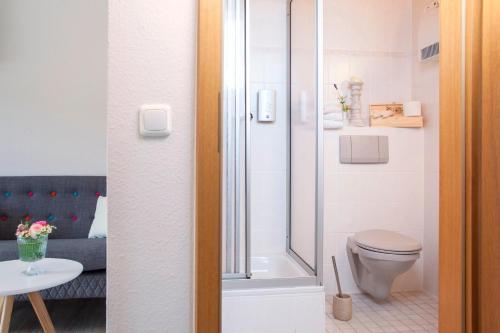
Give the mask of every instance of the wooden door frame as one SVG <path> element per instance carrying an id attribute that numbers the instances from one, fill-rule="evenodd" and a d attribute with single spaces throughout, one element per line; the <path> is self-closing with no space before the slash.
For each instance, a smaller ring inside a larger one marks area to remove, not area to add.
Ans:
<path id="1" fill-rule="evenodd" d="M 465 0 L 465 14 L 462 1 L 442 0 L 441 5 L 441 59 L 440 110 L 441 114 L 440 167 L 440 299 L 439 324 L 440 332 L 497 332 L 500 328 L 497 318 L 499 314 L 497 301 L 500 297 L 500 289 L 495 285 L 500 273 L 499 265 L 490 264 L 497 261 L 499 228 L 497 219 L 500 215 L 498 197 L 499 139 L 500 125 L 498 105 L 500 94 L 496 78 L 500 73 L 500 49 L 497 39 L 500 29 L 497 17 L 500 13 L 500 4 L 495 0 Z"/>
<path id="2" fill-rule="evenodd" d="M 468 23 L 471 48 L 469 52 L 467 73 L 469 90 L 468 101 L 470 124 L 468 133 L 470 140 L 468 151 L 470 155 L 470 182 L 471 193 L 467 205 L 471 209 L 466 223 L 467 237 L 467 252 L 466 315 L 467 320 L 466 325 L 467 332 L 499 332 L 500 328 L 498 299 L 500 299 L 500 289 L 497 282 L 500 277 L 500 266 L 498 262 L 500 248 L 499 244 L 500 226 L 498 222 L 500 217 L 500 86 L 497 81 L 500 71 L 500 47 L 498 40 L 500 25 L 498 18 L 500 14 L 500 3 L 496 0 L 469 0 L 470 18 Z"/>
<path id="3" fill-rule="evenodd" d="M 219 150 L 219 95 L 222 84 L 222 0 L 198 0 L 197 91 L 196 132 L 196 175 L 195 250 L 195 333 L 219 333 L 221 329 L 221 248 L 220 175 L 221 166 Z"/>
<path id="4" fill-rule="evenodd" d="M 440 132 L 439 231 L 439 332 L 463 332 L 465 322 L 464 318 L 465 250 L 465 196 L 466 184 L 465 180 L 466 162 L 465 140 L 466 138 L 464 94 L 463 25 L 462 1 L 456 0 L 441 0 L 440 9 Z"/>
<path id="5" fill-rule="evenodd" d="M 200 333 L 215 333 L 221 331 L 221 251 L 220 172 L 219 135 L 220 131 L 219 98 L 222 82 L 221 70 L 222 56 L 222 0 L 198 0 L 197 100 L 196 125 L 196 150 L 195 275 L 195 332 Z M 463 83 L 464 68 L 462 42 L 462 10 L 461 1 L 453 0 L 441 0 L 440 79 L 440 239 L 439 296 L 440 300 L 439 315 L 439 332 L 462 332 L 465 324 L 465 243 L 466 235 L 465 228 L 466 212 L 464 208 L 466 197 L 466 164 L 470 155 L 464 150 L 466 139 L 466 109 L 463 97 L 464 88 Z"/>
<path id="6" fill-rule="evenodd" d="M 480 137 L 481 129 L 481 119 L 482 97 L 482 58 L 482 0 L 468 0 L 467 5 L 466 28 L 466 54 L 465 73 L 466 91 L 465 95 L 466 149 L 466 169 L 465 220 L 465 326 L 464 331 L 469 333 L 478 332 L 478 309 L 476 305 L 478 300 L 477 293 L 478 264 L 476 260 L 478 253 L 477 241 L 479 236 L 477 226 L 479 218 L 479 211 L 478 200 L 479 196 L 480 162 L 481 155 L 480 151 L 481 141 Z"/>

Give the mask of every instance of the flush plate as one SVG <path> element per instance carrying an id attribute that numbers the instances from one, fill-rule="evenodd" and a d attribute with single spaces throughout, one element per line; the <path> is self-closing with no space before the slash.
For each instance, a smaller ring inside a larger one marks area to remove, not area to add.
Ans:
<path id="1" fill-rule="evenodd" d="M 388 163 L 389 159 L 388 136 L 375 136 L 353 135 L 351 136 L 340 136 L 340 162 L 343 164 L 369 164 Z"/>

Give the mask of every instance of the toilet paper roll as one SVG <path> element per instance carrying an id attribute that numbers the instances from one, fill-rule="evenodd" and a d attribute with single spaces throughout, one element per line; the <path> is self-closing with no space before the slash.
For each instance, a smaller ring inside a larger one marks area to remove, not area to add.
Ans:
<path id="1" fill-rule="evenodd" d="M 403 112 L 404 116 L 409 117 L 421 116 L 421 102 L 419 101 L 411 101 L 406 103 L 405 103 L 403 107 Z"/>

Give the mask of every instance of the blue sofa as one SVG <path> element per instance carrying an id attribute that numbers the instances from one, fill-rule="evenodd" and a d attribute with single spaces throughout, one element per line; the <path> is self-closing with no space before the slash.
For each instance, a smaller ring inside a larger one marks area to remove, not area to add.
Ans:
<path id="1" fill-rule="evenodd" d="M 60 286 L 43 291 L 42 296 L 46 299 L 87 298 L 101 298 L 106 296 L 106 238 L 89 239 L 88 234 L 93 220 L 98 196 L 106 196 L 106 176 L 31 176 L 29 177 L 0 177 L 0 261 L 18 259 L 17 245 L 14 233 L 20 221 L 27 218 L 33 221 L 46 220 L 58 228 L 50 235 L 47 250 L 47 257 L 71 259 L 80 262 L 83 266 L 83 273 L 76 279 Z"/>

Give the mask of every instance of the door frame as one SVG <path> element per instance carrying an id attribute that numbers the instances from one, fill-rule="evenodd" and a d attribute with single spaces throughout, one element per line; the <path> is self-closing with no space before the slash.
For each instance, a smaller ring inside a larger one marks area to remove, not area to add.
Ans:
<path id="1" fill-rule="evenodd" d="M 222 18 L 223 0 L 198 0 L 197 76 L 196 140 L 196 149 L 195 230 L 195 287 L 194 322 L 195 332 L 202 333 L 219 333 L 221 329 L 221 220 L 221 195 L 220 124 L 220 101 L 219 96 L 222 84 Z"/>
<path id="2" fill-rule="evenodd" d="M 465 324 L 464 316 L 465 254 L 465 222 L 466 160 L 467 156 L 465 148 L 466 137 L 465 76 L 465 27 L 463 7 L 466 0 L 442 0 L 440 4 L 440 116 L 439 209 L 439 332 L 462 332 Z"/>
<path id="3" fill-rule="evenodd" d="M 441 39 L 440 44 L 440 58 L 446 60 L 440 62 L 440 241 L 439 294 L 440 299 L 439 314 L 439 332 L 462 332 L 465 326 L 465 269 L 466 173 L 466 165 L 472 161 L 470 154 L 466 154 L 465 146 L 467 135 L 466 118 L 470 108 L 466 107 L 465 98 L 465 18 L 463 14 L 463 4 L 466 0 L 442 0 L 440 12 Z M 222 17 L 223 0 L 198 0 L 197 102 L 196 121 L 196 157 L 195 268 L 195 331 L 199 333 L 215 333 L 221 331 L 221 217 L 220 206 L 221 198 L 219 141 L 220 137 L 219 95 L 222 85 L 221 68 L 222 58 Z"/>
<path id="4" fill-rule="evenodd" d="M 500 226 L 498 222 L 500 218 L 500 135 L 500 111 L 499 107 L 500 87 L 496 79 L 500 73 L 500 47 L 497 37 L 500 33 L 500 25 L 498 18 L 500 11 L 500 3 L 496 0 L 468 0 L 467 25 L 467 87 L 466 91 L 467 101 L 467 184 L 466 209 L 467 213 L 466 226 L 466 315 L 466 332 L 498 332 L 500 329 L 498 300 L 500 296 L 500 290 L 497 282 L 500 277 L 500 266 L 498 262 Z"/>

